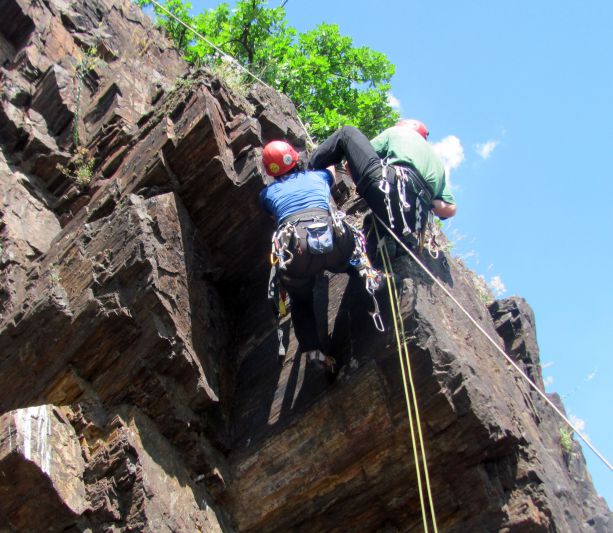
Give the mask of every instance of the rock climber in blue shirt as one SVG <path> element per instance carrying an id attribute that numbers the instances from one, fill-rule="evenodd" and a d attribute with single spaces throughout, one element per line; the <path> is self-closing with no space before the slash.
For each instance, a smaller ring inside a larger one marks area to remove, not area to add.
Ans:
<path id="1" fill-rule="evenodd" d="M 327 170 L 304 170 L 304 165 L 295 149 L 285 141 L 272 141 L 265 146 L 263 152 L 263 163 L 267 173 L 276 179 L 260 192 L 260 201 L 266 211 L 274 217 L 278 228 L 274 239 L 279 266 L 279 281 L 290 297 L 292 320 L 296 337 L 302 353 L 306 353 L 307 360 L 334 373 L 335 359 L 325 354 L 318 334 L 314 308 L 313 289 L 317 276 L 327 270 L 333 272 L 344 272 L 348 267 L 355 248 L 354 234 L 345 227 L 340 231 L 338 225 L 345 226 L 340 222 L 335 223 L 330 210 L 330 190 L 334 182 L 333 174 Z"/>

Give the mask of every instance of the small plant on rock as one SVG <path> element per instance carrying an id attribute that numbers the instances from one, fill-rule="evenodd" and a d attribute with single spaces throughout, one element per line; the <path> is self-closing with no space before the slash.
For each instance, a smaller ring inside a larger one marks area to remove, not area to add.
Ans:
<path id="1" fill-rule="evenodd" d="M 93 47 L 88 48 L 85 53 L 75 66 L 77 81 L 77 86 L 75 106 L 75 112 L 73 122 L 73 141 L 76 148 L 80 145 L 80 141 L 78 129 L 78 123 L 80 108 L 81 92 L 84 78 L 96 65 L 98 61 L 97 49 L 94 45 Z"/>
<path id="2" fill-rule="evenodd" d="M 560 427 L 560 442 L 563 452 L 567 454 L 572 454 L 573 444 L 572 431 L 564 427 Z"/>
<path id="3" fill-rule="evenodd" d="M 59 272 L 55 269 L 52 269 L 50 276 L 51 279 L 54 284 L 60 284 L 62 280 L 61 281 L 61 276 Z"/>
<path id="4" fill-rule="evenodd" d="M 72 159 L 68 164 L 68 166 L 58 164 L 57 168 L 62 174 L 70 179 L 81 189 L 86 189 L 91 184 L 93 177 L 94 160 L 90 158 L 88 150 L 84 147 L 78 147 Z"/>
<path id="5" fill-rule="evenodd" d="M 89 156 L 89 152 L 81 143 L 78 127 L 80 108 L 81 92 L 85 76 L 95 67 L 99 59 L 96 45 L 86 49 L 84 54 L 75 66 L 77 85 L 75 103 L 75 110 L 72 127 L 75 152 L 67 167 L 58 163 L 56 168 L 64 175 L 70 179 L 81 189 L 86 189 L 91 184 L 93 177 L 94 161 Z"/>
<path id="6" fill-rule="evenodd" d="M 236 93 L 245 98 L 247 97 L 252 85 L 245 75 L 244 71 L 240 68 L 239 64 L 223 56 L 221 59 L 210 64 L 209 67 L 212 73 L 221 79 Z"/>

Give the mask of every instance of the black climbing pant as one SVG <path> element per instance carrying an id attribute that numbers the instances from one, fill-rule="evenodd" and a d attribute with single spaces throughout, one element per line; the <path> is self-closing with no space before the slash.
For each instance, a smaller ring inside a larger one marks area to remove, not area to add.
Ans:
<path id="1" fill-rule="evenodd" d="M 418 198 L 421 188 L 418 177 L 411 181 L 406 190 L 406 200 L 410 208 L 401 213 L 400 201 L 396 184 L 395 174 L 397 170 L 391 166 L 387 167 L 387 174 L 385 178 L 390 184 L 389 199 L 389 208 L 391 215 L 386 204 L 386 194 L 380 187 L 383 174 L 383 168 L 380 157 L 375 151 L 367 137 L 357 128 L 350 126 L 344 126 L 335 132 L 322 143 L 312 155 L 309 161 L 309 167 L 316 169 L 321 169 L 340 163 L 345 157 L 358 192 L 366 201 L 371 210 L 387 224 L 396 234 L 400 238 L 404 240 L 402 217 L 403 214 L 411 232 L 415 230 Z M 428 202 L 422 202 L 422 212 L 421 227 L 425 226 L 430 206 Z M 406 169 L 410 173 L 416 173 L 415 169 Z"/>
<path id="2" fill-rule="evenodd" d="M 281 283 L 290 296 L 292 321 L 296 337 L 302 351 L 324 350 L 318 334 L 314 306 L 314 297 L 313 290 L 317 276 L 327 270 L 333 272 L 345 272 L 350 266 L 349 262 L 355 247 L 354 235 L 347 227 L 341 236 L 334 235 L 333 248 L 328 254 L 315 254 L 310 252 L 307 245 L 306 227 L 318 221 L 326 222 L 332 231 L 332 218 L 326 214 L 321 218 L 308 216 L 302 218 L 297 214 L 288 219 L 296 225 L 296 234 L 292 240 L 289 250 L 294 254 L 293 259 L 286 269 L 280 270 L 279 277 Z"/>

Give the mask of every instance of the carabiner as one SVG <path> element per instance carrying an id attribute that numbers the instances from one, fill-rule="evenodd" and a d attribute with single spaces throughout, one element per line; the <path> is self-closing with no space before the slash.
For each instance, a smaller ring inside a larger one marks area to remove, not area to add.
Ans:
<path id="1" fill-rule="evenodd" d="M 386 180 L 383 179 L 379 181 L 378 187 L 384 194 L 388 195 L 391 189 L 390 188 L 390 183 Z"/>
<path id="2" fill-rule="evenodd" d="M 286 247 L 281 250 L 279 256 L 278 254 L 279 262 L 279 266 L 280 268 L 285 270 L 289 264 L 290 264 L 294 257 L 294 256 L 292 252 L 290 252 Z M 285 258 L 285 254 L 287 254 L 287 259 Z"/>
<path id="3" fill-rule="evenodd" d="M 367 292 L 374 298 L 375 293 L 379 288 L 381 286 L 381 282 L 380 277 L 375 274 L 369 273 L 371 275 L 367 274 L 366 287 Z M 370 269 L 371 271 L 374 269 Z"/>
<path id="4" fill-rule="evenodd" d="M 433 247 L 430 240 L 427 247 L 429 254 L 434 260 L 438 259 L 439 254 L 439 250 L 437 246 Z"/>
<path id="5" fill-rule="evenodd" d="M 405 182 L 402 180 L 397 180 L 397 186 L 399 199 L 402 210 L 406 211 L 410 210 L 410 205 L 406 200 L 406 195 Z"/>
<path id="6" fill-rule="evenodd" d="M 373 319 L 374 324 L 376 329 L 380 332 L 384 332 L 385 330 L 383 322 L 380 314 L 378 313 L 370 313 Z"/>
<path id="7" fill-rule="evenodd" d="M 381 159 L 382 172 L 382 176 L 384 180 L 387 180 L 388 168 L 389 164 L 387 163 L 387 159 L 383 159 L 382 161 Z"/>
<path id="8" fill-rule="evenodd" d="M 372 316 L 376 329 L 380 332 L 384 332 L 385 330 L 383 322 L 381 317 L 380 312 L 379 306 L 376 298 L 373 293 L 374 312 L 368 313 Z"/>

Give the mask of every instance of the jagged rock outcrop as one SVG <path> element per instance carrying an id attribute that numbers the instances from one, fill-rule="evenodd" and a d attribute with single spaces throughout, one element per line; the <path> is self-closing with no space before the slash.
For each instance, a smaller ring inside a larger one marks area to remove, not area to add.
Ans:
<path id="1" fill-rule="evenodd" d="M 388 332 L 378 335 L 368 314 L 371 304 L 357 280 L 344 274 L 325 276 L 317 283 L 322 335 L 330 334 L 329 349 L 341 363 L 340 375 L 333 384 L 300 359 L 288 319 L 284 322 L 289 351 L 282 366 L 277 360 L 276 330 L 265 296 L 271 223 L 258 206 L 257 194 L 265 181 L 258 164 L 259 147 L 272 138 L 285 137 L 304 148 L 304 135 L 289 100 L 265 88 L 254 88 L 246 99 L 206 72 L 192 72 L 140 11 L 126 0 L 81 2 L 7 0 L 0 28 L 0 196 L 0 530 L 14 531 L 420 531 L 422 521 L 398 363 L 387 310 L 383 313 Z M 543 400 L 526 386 L 458 309 L 407 255 L 393 260 L 410 350 L 440 531 L 613 531 L 613 519 L 604 501 L 595 495 L 577 442 L 561 446 L 559 421 Z M 425 264 L 542 388 L 533 313 L 522 299 L 512 298 L 485 307 L 466 269 L 457 261 L 443 255 Z M 352 216 L 359 217 L 365 208 L 345 184 L 336 192 Z"/>

